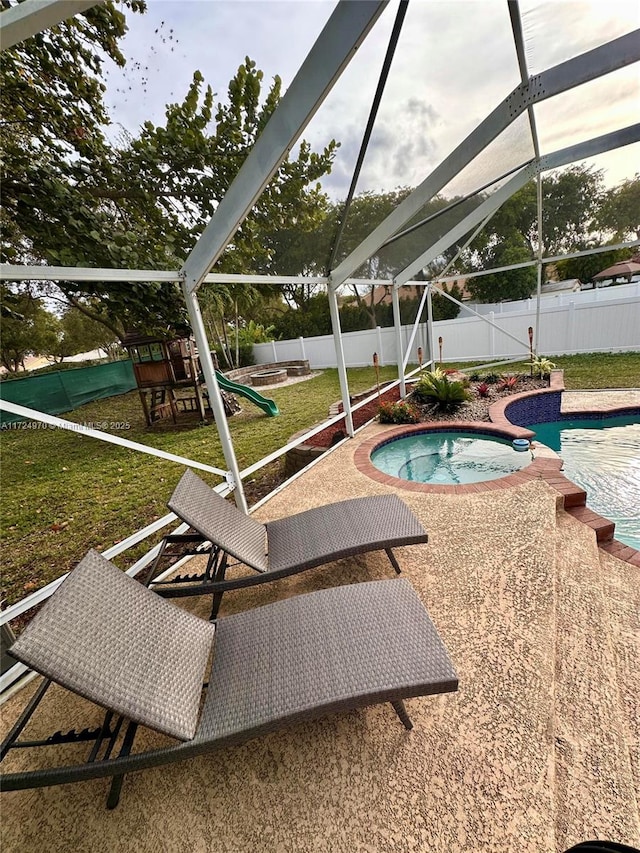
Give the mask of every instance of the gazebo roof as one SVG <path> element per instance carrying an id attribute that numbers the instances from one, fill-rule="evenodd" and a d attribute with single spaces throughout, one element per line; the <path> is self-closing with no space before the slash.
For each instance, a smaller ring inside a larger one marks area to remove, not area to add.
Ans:
<path id="1" fill-rule="evenodd" d="M 605 269 L 594 276 L 594 279 L 600 280 L 610 278 L 614 278 L 624 276 L 630 277 L 636 274 L 640 274 L 640 264 L 632 260 L 630 261 L 619 262 Z"/>

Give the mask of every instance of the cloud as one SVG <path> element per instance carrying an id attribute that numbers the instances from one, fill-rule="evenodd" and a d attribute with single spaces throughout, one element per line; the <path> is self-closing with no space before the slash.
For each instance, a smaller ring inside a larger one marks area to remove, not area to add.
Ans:
<path id="1" fill-rule="evenodd" d="M 520 76 L 507 5 L 501 0 L 416 0 L 410 3 L 357 189 L 383 191 L 419 183 L 519 84 Z M 148 0 L 147 14 L 127 15 L 130 29 L 123 48 L 131 63 L 124 73 L 112 68 L 108 78 L 107 102 L 114 120 L 133 132 L 146 120 L 161 123 L 166 103 L 183 98 L 197 68 L 217 94 L 216 101 L 225 99 L 228 83 L 248 54 L 265 73 L 265 90 L 277 73 L 287 88 L 335 7 L 335 2 L 282 2 L 278 0 Z M 333 138 L 341 142 L 332 174 L 323 180 L 323 187 L 336 199 L 346 196 L 398 5 L 390 3 L 302 135 L 318 150 Z M 540 3 L 536 0 L 521 0 L 526 58 L 532 74 L 638 26 L 638 7 L 635 0 L 620 0 Z M 563 144 L 630 123 L 619 106 L 630 103 L 629 96 L 612 95 L 603 81 L 598 102 L 576 90 L 569 110 L 558 97 L 538 106 L 542 140 L 549 151 Z M 634 173 L 633 162 L 621 150 L 616 181 Z M 505 144 L 495 159 L 489 152 L 484 159 L 497 169 L 509 145 Z M 512 159 L 526 152 L 526 134 L 518 136 Z M 507 144 L 517 136 L 506 134 Z"/>

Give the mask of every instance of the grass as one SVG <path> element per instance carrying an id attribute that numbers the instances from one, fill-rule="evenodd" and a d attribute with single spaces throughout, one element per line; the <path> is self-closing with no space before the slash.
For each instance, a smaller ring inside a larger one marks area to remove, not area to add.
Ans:
<path id="1" fill-rule="evenodd" d="M 58 429 L 23 429 L 2 431 L 2 489 L 0 497 L 3 603 L 10 604 L 68 571 L 91 546 L 101 551 L 166 513 L 166 502 L 183 470 L 183 466 Z M 277 418 L 267 418 L 260 410 L 243 400 L 243 411 L 228 422 L 241 470 L 287 443 L 292 435 L 325 419 L 331 403 L 340 398 L 337 370 L 326 370 L 310 380 L 268 391 L 282 412 Z M 215 425 L 200 425 L 194 417 L 174 425 L 169 419 L 147 428 L 136 391 L 88 404 L 63 417 L 78 423 L 129 424 L 127 429 L 108 426 L 105 431 L 182 456 L 226 469 Z M 559 357 L 552 360 L 565 371 L 566 388 L 623 388 L 640 386 L 640 352 Z M 372 367 L 348 370 L 350 391 L 355 394 L 372 386 L 375 380 Z M 382 381 L 396 377 L 396 368 L 387 366 L 380 371 Z M 526 372 L 525 363 L 504 367 L 505 371 Z M 119 562 L 124 566 L 133 562 L 133 552 L 127 552 Z M 204 475 L 213 485 L 220 480 Z"/>
<path id="2" fill-rule="evenodd" d="M 630 352 L 628 353 L 595 353 L 565 356 L 550 357 L 556 367 L 564 371 L 564 379 L 567 390 L 640 388 L 640 352 Z M 529 363 L 524 361 L 506 365 L 501 368 L 491 368 L 491 372 L 529 373 Z M 469 367 L 469 362 L 445 363 L 444 369 Z M 485 372 L 480 364 L 478 368 L 479 374 Z"/>
<path id="3" fill-rule="evenodd" d="M 167 513 L 166 502 L 184 468 L 180 465 L 63 430 L 33 428 L 2 431 L 2 487 L 0 498 L 2 561 L 2 602 L 10 604 L 70 570 L 89 547 L 103 550 Z M 292 435 L 326 419 L 330 405 L 341 397 L 337 370 L 327 370 L 312 379 L 266 392 L 277 404 L 282 414 L 271 419 L 245 400 L 242 412 L 228 420 L 238 462 L 241 470 L 286 444 Z M 137 390 L 127 394 L 88 404 L 63 417 L 74 422 L 90 424 L 108 423 L 104 431 L 184 457 L 226 469 L 220 441 L 214 423 L 200 425 L 196 416 L 181 419 L 176 426 L 168 418 L 147 428 Z M 353 394 L 371 387 L 375 380 L 372 368 L 349 369 L 349 386 Z M 397 374 L 394 367 L 381 368 L 381 379 L 392 379 Z M 130 551 L 117 563 L 128 566 L 138 552 Z M 220 482 L 219 477 L 201 475 L 214 485 Z"/>

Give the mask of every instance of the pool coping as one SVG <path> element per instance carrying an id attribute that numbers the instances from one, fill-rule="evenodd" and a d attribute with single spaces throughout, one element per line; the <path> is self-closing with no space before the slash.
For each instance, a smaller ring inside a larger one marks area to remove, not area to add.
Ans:
<path id="1" fill-rule="evenodd" d="M 535 456 L 530 464 L 514 473 L 493 480 L 461 485 L 435 485 L 404 480 L 384 473 L 373 465 L 370 456 L 374 449 L 398 437 L 425 432 L 462 431 L 512 440 L 518 438 L 529 438 L 534 435 L 531 431 L 511 424 L 497 425 L 482 421 L 452 421 L 425 421 L 418 424 L 392 427 L 367 439 L 359 445 L 354 454 L 354 463 L 360 472 L 380 483 L 409 491 L 430 494 L 471 494 L 508 488 L 525 483 L 533 479 L 557 480 L 562 463 L 561 459 L 555 455 Z"/>
<path id="2" fill-rule="evenodd" d="M 561 457 L 542 444 L 535 441 L 535 433 L 525 427 L 514 424 L 508 419 L 506 412 L 510 406 L 524 399 L 551 394 L 563 393 L 565 389 L 563 370 L 552 370 L 550 377 L 549 387 L 515 394 L 497 401 L 489 409 L 490 422 L 456 421 L 434 421 L 393 427 L 366 440 L 354 452 L 354 463 L 359 471 L 374 480 L 388 486 L 426 494 L 470 494 L 509 488 L 536 479 L 542 479 L 557 492 L 556 505 L 593 530 L 598 546 L 619 559 L 640 568 L 640 551 L 614 538 L 616 523 L 586 507 L 587 492 L 560 472 L 564 463 Z M 396 437 L 427 431 L 446 431 L 450 429 L 502 437 L 507 439 L 526 438 L 531 439 L 534 458 L 531 464 L 510 475 L 490 481 L 461 485 L 435 485 L 412 482 L 385 474 L 374 466 L 369 457 L 375 448 Z M 615 406 L 603 409 L 565 412 L 561 420 L 569 420 L 589 416 L 595 419 L 638 412 L 638 406 Z"/>

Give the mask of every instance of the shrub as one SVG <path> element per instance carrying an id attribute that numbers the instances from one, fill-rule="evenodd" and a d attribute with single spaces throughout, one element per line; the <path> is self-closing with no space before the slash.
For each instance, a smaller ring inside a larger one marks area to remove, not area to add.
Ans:
<path id="1" fill-rule="evenodd" d="M 477 372 L 474 371 L 474 372 L 470 374 L 470 380 L 474 382 L 479 382 L 481 378 L 481 374 Z"/>
<path id="2" fill-rule="evenodd" d="M 500 382 L 500 377 L 498 374 L 494 373 L 489 373 L 484 377 L 484 381 L 488 384 L 496 384 L 499 380 Z"/>
<path id="3" fill-rule="evenodd" d="M 485 381 L 477 386 L 476 390 L 478 394 L 481 398 L 487 398 L 489 395 L 490 387 Z"/>
<path id="4" fill-rule="evenodd" d="M 449 381 L 446 377 L 440 377 L 433 372 L 424 374 L 419 380 L 414 391 L 415 397 L 422 402 L 436 402 L 441 409 L 451 409 L 459 406 L 470 399 L 470 395 L 462 382 L 458 381 Z"/>
<path id="5" fill-rule="evenodd" d="M 428 375 L 432 376 L 439 379 L 442 379 L 446 377 L 446 373 L 442 368 L 438 366 L 434 366 L 431 371 L 426 371 L 422 374 L 423 376 Z"/>
<path id="6" fill-rule="evenodd" d="M 419 422 L 420 416 L 419 412 L 410 404 L 404 401 L 392 402 L 382 403 L 379 407 L 378 412 L 379 422 L 385 424 L 410 424 Z"/>
<path id="7" fill-rule="evenodd" d="M 497 386 L 497 391 L 513 390 L 518 382 L 518 376 L 506 376 L 501 379 Z"/>
<path id="8" fill-rule="evenodd" d="M 541 356 L 536 356 L 530 363 L 533 375 L 542 378 L 549 376 L 552 369 L 556 367 L 555 363 L 551 362 L 548 358 Z"/>

